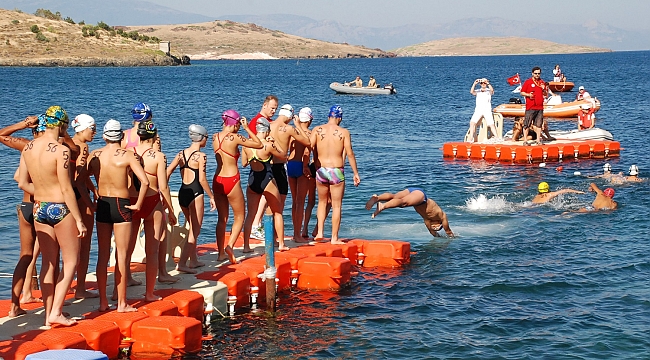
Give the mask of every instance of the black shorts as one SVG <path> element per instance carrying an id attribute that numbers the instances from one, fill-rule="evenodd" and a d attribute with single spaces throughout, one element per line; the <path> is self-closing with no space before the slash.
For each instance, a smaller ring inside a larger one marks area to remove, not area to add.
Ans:
<path id="1" fill-rule="evenodd" d="M 280 194 L 283 195 L 287 195 L 289 190 L 289 186 L 288 179 L 284 163 L 279 164 L 272 164 L 272 168 L 273 176 L 274 177 Z"/>
<path id="2" fill-rule="evenodd" d="M 541 128 L 543 124 L 543 110 L 526 110 L 525 113 L 524 125 L 524 129 L 529 129 L 531 125 L 531 124 L 539 128 Z"/>
<path id="3" fill-rule="evenodd" d="M 126 198 L 108 197 L 101 197 L 101 195 L 97 201 L 96 210 L 96 220 L 97 222 L 113 224 L 117 223 L 130 222 L 132 221 L 132 211 L 125 207 L 130 205 L 130 199 Z"/>

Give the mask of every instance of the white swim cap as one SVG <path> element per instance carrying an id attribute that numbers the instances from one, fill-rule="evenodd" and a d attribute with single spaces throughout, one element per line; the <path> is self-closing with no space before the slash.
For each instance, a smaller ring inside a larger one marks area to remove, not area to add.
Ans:
<path id="1" fill-rule="evenodd" d="M 304 107 L 300 109 L 299 114 L 299 118 L 300 122 L 308 122 L 313 120 L 312 110 L 308 107 Z"/>
<path id="2" fill-rule="evenodd" d="M 603 171 L 611 171 L 611 165 L 609 163 L 605 163 L 603 166 Z"/>
<path id="3" fill-rule="evenodd" d="M 629 175 L 635 176 L 633 175 L 638 175 L 639 171 L 637 165 L 631 165 L 629 169 Z"/>
<path id="4" fill-rule="evenodd" d="M 289 104 L 284 104 L 280 109 L 278 115 L 281 116 L 285 116 L 288 118 L 292 118 L 294 114 L 294 110 L 292 106 Z"/>
<path id="5" fill-rule="evenodd" d="M 539 164 L 539 167 L 546 167 L 546 163 L 543 163 L 543 162 Z"/>
<path id="6" fill-rule="evenodd" d="M 108 120 L 103 129 L 103 136 L 106 140 L 114 142 L 121 141 L 123 136 L 123 133 L 119 121 L 112 119 Z"/>
<path id="7" fill-rule="evenodd" d="M 71 125 L 74 128 L 75 132 L 80 132 L 96 124 L 94 118 L 89 115 L 85 114 L 78 114 L 72 122 Z"/>
<path id="8" fill-rule="evenodd" d="M 581 175 L 581 172 L 580 171 L 576 171 L 575 170 L 574 175 L 577 176 Z"/>

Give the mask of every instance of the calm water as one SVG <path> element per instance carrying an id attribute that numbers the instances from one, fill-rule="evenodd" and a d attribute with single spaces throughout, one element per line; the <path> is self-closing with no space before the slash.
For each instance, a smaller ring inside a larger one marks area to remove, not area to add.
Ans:
<path id="1" fill-rule="evenodd" d="M 349 184 L 344 202 L 342 236 L 372 239 L 388 238 L 410 241 L 415 254 L 410 265 L 397 271 L 363 271 L 349 289 L 338 294 L 298 292 L 280 298 L 278 316 L 273 319 L 246 314 L 213 323 L 214 342 L 204 351 L 204 357 L 372 358 L 645 358 L 649 356 L 650 290 L 648 183 L 615 187 L 620 209 L 612 213 L 565 215 L 561 213 L 590 204 L 594 194 L 567 195 L 545 206 L 529 206 L 539 181 L 548 181 L 552 189 L 571 187 L 586 190 L 591 180 L 572 173 L 600 174 L 604 160 L 564 163 L 564 172 L 555 172 L 553 163 L 546 167 L 443 161 L 440 149 L 444 142 L 462 140 L 475 104 L 468 90 L 474 78 L 488 77 L 496 87 L 492 105 L 507 102 L 512 95 L 504 79 L 518 72 L 527 79 L 533 66 L 542 66 L 544 79 L 549 79 L 554 63 L 560 63 L 567 76 L 603 101 L 597 125 L 610 130 L 625 149 L 619 159 L 610 161 L 615 171 L 626 171 L 631 164 L 638 164 L 643 178 L 650 175 L 646 147 L 647 108 L 644 98 L 650 91 L 649 51 L 607 54 L 352 60 L 194 62 L 190 67 L 146 68 L 0 68 L 0 110 L 3 126 L 45 110 L 49 105 L 60 104 L 73 116 L 82 112 L 93 115 L 102 126 L 109 117 L 129 124 L 131 105 L 142 100 L 150 105 L 162 134 L 164 150 L 170 157 L 188 144 L 186 130 L 190 123 L 201 123 L 214 133 L 220 129 L 219 113 L 233 107 L 249 118 L 257 113 L 266 94 L 273 93 L 297 108 L 309 105 L 314 111 L 316 124 L 325 122 L 328 107 L 339 102 L 345 111 L 343 125 L 351 130 L 362 183 L 357 189 Z M 422 186 L 447 212 L 457 239 L 432 239 L 416 213 L 410 209 L 393 209 L 372 220 L 363 206 L 372 193 L 400 190 L 407 186 Z M 0 244 L 0 273 L 12 273 L 18 253 L 15 206 L 21 195 L 12 179 L 20 155 L 4 146 L 0 150 L 5 165 L 0 168 L 0 201 L 5 205 L 0 212 L 0 229 L 5 240 Z M 328 87 L 329 82 L 353 79 L 373 75 L 380 83 L 393 81 L 399 93 L 395 96 L 337 96 Z M 200 242 L 213 242 L 216 213 L 207 213 Z M 9 298 L 10 278 L 0 278 L 0 297 Z M 551 129 L 575 128 L 575 122 L 550 122 Z M 170 184 L 175 191 L 181 183 L 175 174 Z M 212 159 L 208 171 L 213 174 L 216 166 Z M 99 136 L 90 148 L 100 147 Z M 575 93 L 562 95 L 568 101 Z M 600 187 L 609 185 L 597 179 Z"/>

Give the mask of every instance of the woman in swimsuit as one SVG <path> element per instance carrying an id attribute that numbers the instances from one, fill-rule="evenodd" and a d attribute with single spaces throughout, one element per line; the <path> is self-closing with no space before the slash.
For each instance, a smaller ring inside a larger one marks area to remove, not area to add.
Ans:
<path id="1" fill-rule="evenodd" d="M 204 194 L 207 193 L 210 199 L 210 211 L 216 210 L 215 200 L 206 175 L 207 155 L 199 150 L 206 146 L 208 134 L 204 126 L 192 124 L 189 128 L 189 136 L 192 141 L 192 146 L 179 152 L 167 169 L 167 177 L 171 176 L 176 167 L 180 165 L 180 172 L 182 183 L 178 195 L 178 201 L 185 218 L 189 223 L 189 232 L 187 240 L 182 249 L 176 270 L 187 273 L 197 273 L 195 269 L 205 264 L 199 262 L 196 250 L 196 243 L 201 230 L 204 214 Z M 186 264 L 189 258 L 189 264 Z"/>
<path id="2" fill-rule="evenodd" d="M 122 148 L 127 149 L 131 149 L 139 145 L 138 127 L 139 123 L 147 120 L 152 119 L 152 112 L 149 106 L 143 103 L 137 103 L 133 108 L 131 112 L 133 120 L 133 128 L 125 130 L 123 138 L 121 144 Z"/>
<path id="3" fill-rule="evenodd" d="M 270 123 L 265 119 L 259 119 L 256 126 L 257 133 L 262 140 L 262 149 L 254 149 L 244 148 L 244 155 L 242 158 L 242 166 L 246 167 L 250 164 L 251 168 L 248 180 L 247 196 L 248 206 L 248 213 L 244 225 L 244 252 L 252 252 L 249 244 L 253 221 L 262 195 L 267 199 L 267 203 L 273 214 L 274 220 L 274 227 L 277 234 L 279 245 L 278 250 L 282 251 L 290 249 L 284 245 L 284 236 L 283 209 L 279 191 L 273 175 L 271 163 L 271 158 L 278 158 L 283 162 L 286 157 L 286 151 L 278 147 L 273 138 L 269 136 L 270 130 Z"/>
<path id="4" fill-rule="evenodd" d="M 218 222 L 216 228 L 216 238 L 219 255 L 218 260 L 230 259 L 231 263 L 237 263 L 233 252 L 233 248 L 244 224 L 245 210 L 245 202 L 241 185 L 238 165 L 239 147 L 259 149 L 263 147 L 262 143 L 249 127 L 246 118 L 242 117 L 234 110 L 227 110 L 222 114 L 223 130 L 213 136 L 213 147 L 217 165 L 217 170 L 214 176 L 212 186 L 218 213 Z M 224 248 L 226 227 L 229 214 L 228 203 L 233 210 L 234 218 L 228 245 Z M 241 125 L 248 134 L 249 139 L 237 133 Z"/>
<path id="5" fill-rule="evenodd" d="M 155 124 L 149 119 L 138 124 L 138 135 L 140 144 L 132 149 L 139 157 L 149 183 L 142 206 L 138 211 L 133 212 L 132 217 L 131 237 L 129 243 L 126 269 L 129 269 L 128 263 L 135 247 L 136 242 L 139 238 L 141 219 L 144 223 L 146 264 L 145 277 L 146 281 L 145 296 L 145 301 L 153 301 L 162 299 L 153 293 L 158 271 L 158 258 L 159 246 L 164 229 L 163 214 L 164 209 L 168 210 L 169 222 L 174 226 L 176 219 L 171 204 L 171 197 L 167 181 L 167 163 L 165 155 L 153 148 L 157 132 Z M 137 203 L 140 183 L 134 175 L 132 185 L 129 189 L 131 204 Z M 130 270 L 126 273 L 130 275 Z"/>

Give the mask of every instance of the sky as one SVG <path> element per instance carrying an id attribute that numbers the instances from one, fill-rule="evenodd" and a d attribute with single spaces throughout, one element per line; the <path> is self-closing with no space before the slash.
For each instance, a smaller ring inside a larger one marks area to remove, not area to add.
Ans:
<path id="1" fill-rule="evenodd" d="M 236 0 L 146 0 L 153 3 L 182 11 L 200 14 L 221 19 L 228 15 L 248 15 L 291 14 L 305 16 L 317 20 L 333 20 L 347 24 L 354 24 L 366 27 L 389 27 L 410 24 L 443 24 L 457 19 L 499 17 L 507 19 L 520 20 L 530 19 L 538 23 L 567 24 L 580 24 L 595 20 L 622 29 L 629 30 L 650 29 L 650 0 L 558 0 L 534 1 L 508 0 L 315 0 Z"/>

